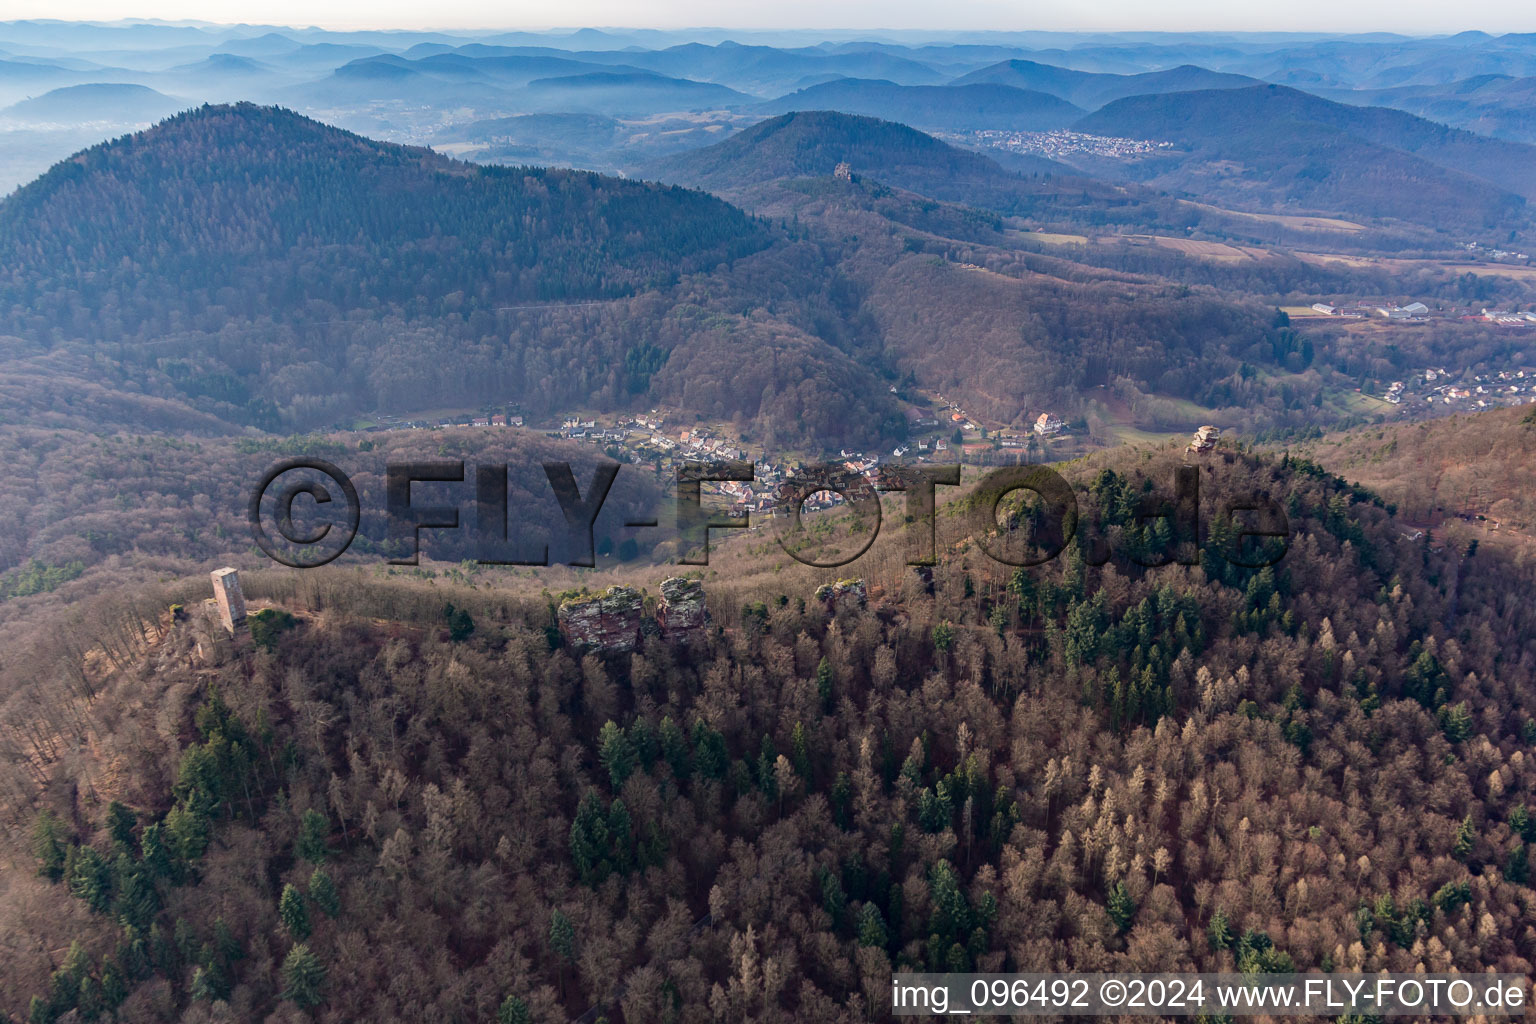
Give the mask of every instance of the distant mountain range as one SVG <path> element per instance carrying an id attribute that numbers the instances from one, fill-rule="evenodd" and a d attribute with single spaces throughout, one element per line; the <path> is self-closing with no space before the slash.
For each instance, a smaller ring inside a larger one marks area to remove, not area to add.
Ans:
<path id="1" fill-rule="evenodd" d="M 221 75 L 231 74 L 238 75 L 256 75 L 269 74 L 277 70 L 272 66 L 245 56 L 222 52 L 214 54 L 204 60 L 170 69 L 174 72 L 196 74 Z"/>
<path id="2" fill-rule="evenodd" d="M 534 79 L 517 97 L 518 101 L 531 109 L 555 112 L 593 113 L 606 112 L 621 116 L 735 107 L 748 99 L 744 94 L 720 85 L 673 78 L 647 72 L 600 71 L 568 76 Z"/>
<path id="3" fill-rule="evenodd" d="M 963 131 L 985 129 L 1040 131 L 1064 128 L 1084 115 L 1082 108 L 1048 93 L 989 83 L 942 86 L 903 86 L 892 82 L 857 79 L 835 79 L 765 103 L 759 109 L 769 113 L 818 110 L 830 110 L 876 117 L 930 130 Z"/>
<path id="4" fill-rule="evenodd" d="M 1112 74 L 1087 72 L 1018 59 L 1000 62 L 962 76 L 952 84 L 965 85 L 984 83 L 1004 85 L 1051 94 L 1090 111 L 1123 97 L 1203 90 L 1242 88 L 1258 84 L 1258 80 L 1242 75 L 1218 73 L 1189 64 L 1168 70 L 1138 74 Z"/>
<path id="5" fill-rule="evenodd" d="M 579 31 L 571 33 L 345 33 L 258 26 L 80 25 L 0 22 L 1 193 L 91 140 L 68 129 L 91 124 L 97 140 L 205 101 L 278 104 L 373 137 L 433 146 L 482 162 L 565 166 L 623 174 L 650 174 L 656 161 L 710 145 L 764 118 L 823 110 L 881 119 L 981 150 L 1011 181 L 962 170 L 964 181 L 896 162 L 850 159 L 860 173 L 931 196 L 1014 214 L 1036 209 L 1038 189 L 1020 192 L 1016 176 L 1052 175 L 1092 183 L 1084 208 L 1110 209 L 1113 187 L 1138 184 L 1137 204 L 1155 192 L 1255 212 L 1335 215 L 1388 230 L 1516 233 L 1526 230 L 1526 203 L 1536 195 L 1536 113 L 1536 40 L 1520 34 L 1412 38 L 1400 35 L 983 33 L 946 39 L 744 34 Z M 656 164 L 653 171 L 703 183 L 711 179 L 707 155 L 695 166 Z M 1021 136 L 1067 130 L 1109 141 L 1077 143 Z M 1100 223 L 1146 223 L 1139 211 L 1127 221 L 1114 212 Z M 827 144 L 826 157 L 852 139 Z"/>

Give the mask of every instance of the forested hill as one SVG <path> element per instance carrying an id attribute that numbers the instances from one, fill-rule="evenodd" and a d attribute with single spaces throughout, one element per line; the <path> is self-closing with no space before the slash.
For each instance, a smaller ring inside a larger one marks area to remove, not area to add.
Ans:
<path id="1" fill-rule="evenodd" d="M 1203 194 L 1218 201 L 1324 211 L 1356 218 L 1397 220 L 1461 233 L 1473 227 L 1510 229 L 1529 222 L 1528 200 L 1536 194 L 1536 148 L 1473 135 L 1397 111 L 1336 103 L 1281 86 L 1263 85 L 1240 89 L 1207 90 L 1120 99 L 1076 122 L 1074 130 L 1096 135 L 1125 135 L 1171 141 L 1182 147 L 1134 167 L 1127 173 L 1158 188 Z"/>
<path id="2" fill-rule="evenodd" d="M 1398 505 L 1413 523 L 1434 526 L 1446 518 L 1465 517 L 1501 533 L 1531 534 L 1536 527 L 1536 462 L 1530 455 L 1536 440 L 1536 407 L 1522 406 L 1452 416 L 1435 420 L 1366 427 L 1328 434 L 1297 449 L 1330 470 L 1374 489 Z"/>
<path id="3" fill-rule="evenodd" d="M 0 204 L 0 330 L 26 335 L 60 328 L 73 337 L 110 337 L 253 316 L 322 319 L 352 310 L 384 308 L 412 316 L 512 302 L 623 296 L 767 246 L 770 234 L 747 215 L 709 196 L 560 169 L 471 167 L 423 150 L 372 141 L 277 108 L 208 106 L 78 154 Z"/>
<path id="4" fill-rule="evenodd" d="M 827 111 L 799 111 L 768 119 L 710 147 L 662 160 L 647 170 L 649 175 L 717 190 L 727 190 L 781 178 L 830 176 L 841 161 L 849 164 L 854 173 L 937 198 L 969 202 L 978 188 L 993 193 L 1003 190 L 1023 190 L 1024 181 L 986 156 L 957 148 L 907 126 L 874 118 Z M 1075 174 L 1066 167 L 1041 159 L 1039 171 Z"/>
<path id="5" fill-rule="evenodd" d="M 991 83 L 948 86 L 908 86 L 886 81 L 842 78 L 815 85 L 772 101 L 762 109 L 776 113 L 833 109 L 935 130 L 961 131 L 983 129 L 1038 131 L 1064 128 L 1087 113 L 1081 108 L 1050 93 Z"/>
<path id="6" fill-rule="evenodd" d="M 1264 132 L 1277 145 L 1288 136 L 1277 126 L 1295 124 L 1334 129 L 1360 141 L 1411 154 L 1456 174 L 1473 176 L 1528 199 L 1536 197 L 1536 147 L 1481 136 L 1396 110 L 1339 103 L 1280 85 L 1257 85 L 1241 89 L 1206 89 L 1155 96 L 1134 96 L 1116 101 L 1079 122 L 1079 130 L 1109 134 L 1125 132 L 1144 137 L 1215 143 L 1239 133 Z"/>
<path id="7" fill-rule="evenodd" d="M 1179 448 L 1112 453 L 1063 468 L 1086 515 L 1064 557 L 1014 572 L 961 541 L 963 516 L 939 516 L 940 559 L 928 588 L 904 566 L 899 537 L 859 561 L 870 606 L 830 608 L 814 596 L 819 574 L 769 554 L 755 538 L 720 542 L 704 584 L 714 624 L 689 645 L 647 632 L 636 651 L 592 654 L 563 641 L 543 582 L 514 577 L 502 585 L 336 570 L 244 574 L 257 619 L 238 649 L 194 621 L 172 623 L 165 604 L 205 595 L 208 577 L 103 602 L 4 659 L 7 758 L 0 760 L 0 813 L 23 824 L 1 833 L 0 1019 L 150 1021 L 573 1021 L 853 1024 L 888 1017 L 891 971 L 1531 972 L 1536 638 L 1530 560 L 1407 539 L 1387 504 L 1304 461 L 1222 447 L 1198 461 L 1205 542 L 1192 565 L 1145 566 L 1170 554 L 1168 520 L 1137 525 L 1143 500 L 1170 513 Z M 1290 549 L 1273 568 L 1240 568 L 1224 505 L 1261 493 L 1286 509 Z M 654 591 L 661 568 L 626 578 Z"/>
<path id="8" fill-rule="evenodd" d="M 352 422 L 358 413 L 394 413 L 512 403 L 534 417 L 570 408 L 675 403 L 722 418 L 771 419 L 782 439 L 865 443 L 900 417 L 858 348 L 869 340 L 844 326 L 849 306 L 820 252 L 715 197 L 685 189 L 548 168 L 476 166 L 343 132 L 281 109 L 243 105 L 200 108 L 143 133 L 83 151 L 0 204 L 0 335 L 23 339 L 0 354 L 25 361 L 15 385 L 35 397 L 41 358 L 113 393 L 151 397 L 195 410 L 187 429 L 203 431 L 205 417 L 286 432 Z M 78 423 L 78 410 L 30 398 L 32 411 Z M 750 337 L 756 358 L 743 370 L 742 345 Z M 0 383 L 12 370 L 0 358 Z"/>

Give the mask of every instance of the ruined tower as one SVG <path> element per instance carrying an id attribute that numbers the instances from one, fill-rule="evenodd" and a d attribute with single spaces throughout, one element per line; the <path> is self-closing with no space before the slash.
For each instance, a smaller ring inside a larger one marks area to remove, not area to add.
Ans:
<path id="1" fill-rule="evenodd" d="M 246 610 L 237 570 L 230 567 L 214 570 L 211 574 L 220 621 L 232 635 L 245 626 Z"/>

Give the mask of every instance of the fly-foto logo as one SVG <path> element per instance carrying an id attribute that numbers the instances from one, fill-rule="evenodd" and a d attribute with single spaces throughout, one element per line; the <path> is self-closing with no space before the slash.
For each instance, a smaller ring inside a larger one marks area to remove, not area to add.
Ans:
<path id="1" fill-rule="evenodd" d="M 904 495 L 904 544 L 908 565 L 934 565 L 937 560 L 938 488 L 960 486 L 962 466 L 884 466 L 872 477 L 833 463 L 808 466 L 781 484 L 766 516 L 776 525 L 778 545 L 798 562 L 819 567 L 843 567 L 864 554 L 879 535 L 883 517 L 881 492 Z M 549 544 L 521 545 L 512 537 L 511 522 L 527 523 L 525 511 L 509 507 L 507 464 L 477 465 L 468 473 L 465 461 L 392 463 L 386 467 L 384 505 L 391 564 L 417 565 L 422 532 L 465 529 L 464 502 L 472 508 L 472 559 L 483 564 L 530 566 L 550 565 Z M 329 563 L 346 551 L 359 532 L 361 503 L 357 489 L 344 471 L 325 460 L 296 458 L 274 465 L 252 491 L 247 512 L 254 540 L 268 556 L 285 565 L 305 569 Z M 990 470 L 978 480 L 962 505 L 967 536 L 993 559 L 1011 566 L 1036 566 L 1059 556 L 1076 537 L 1082 517 L 1072 485 L 1046 466 L 1010 466 Z M 1150 491 L 1138 495 L 1127 522 L 1141 542 L 1118 553 L 1102 534 L 1085 537 L 1080 545 L 1086 563 L 1099 566 L 1118 554 L 1142 566 L 1198 563 L 1203 540 L 1199 469 L 1186 466 L 1175 470 L 1173 496 Z M 711 531 L 748 528 L 750 519 L 706 506 L 703 484 L 754 482 L 752 462 L 685 462 L 676 469 L 673 520 L 681 547 L 680 564 L 708 565 Z M 596 566 L 595 526 L 622 465 L 600 463 L 583 489 L 568 462 L 544 462 L 541 466 L 563 518 L 566 565 Z M 1226 500 L 1217 513 L 1227 521 L 1219 556 L 1241 567 L 1258 568 L 1276 563 L 1286 552 L 1291 528 L 1282 507 L 1268 495 Z M 813 496 L 828 494 L 849 513 L 848 536 L 857 538 L 853 550 L 826 555 L 818 544 L 808 544 L 804 508 Z M 455 504 L 418 504 L 412 490 L 416 484 L 457 485 L 466 491 Z M 657 517 L 624 522 L 632 530 L 659 528 Z M 1015 493 L 1028 501 L 1006 502 Z"/>

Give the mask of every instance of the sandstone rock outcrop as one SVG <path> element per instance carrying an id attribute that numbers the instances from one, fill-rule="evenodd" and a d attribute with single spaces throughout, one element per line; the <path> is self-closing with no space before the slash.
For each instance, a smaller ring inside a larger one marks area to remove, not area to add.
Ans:
<path id="1" fill-rule="evenodd" d="M 562 602 L 557 613 L 558 628 L 567 645 L 576 648 L 608 652 L 634 651 L 639 645 L 643 607 L 641 594 L 632 587 L 615 585 L 599 596 L 569 598 Z"/>
<path id="2" fill-rule="evenodd" d="M 710 620 L 703 589 L 699 581 L 682 577 L 672 577 L 661 582 L 662 599 L 657 608 L 656 617 L 663 637 L 669 641 L 687 644 L 704 638 Z"/>
<path id="3" fill-rule="evenodd" d="M 816 599 L 822 603 L 827 612 L 834 615 L 841 611 L 867 607 L 868 593 L 865 581 L 861 579 L 845 579 L 820 586 L 815 593 Z"/>

